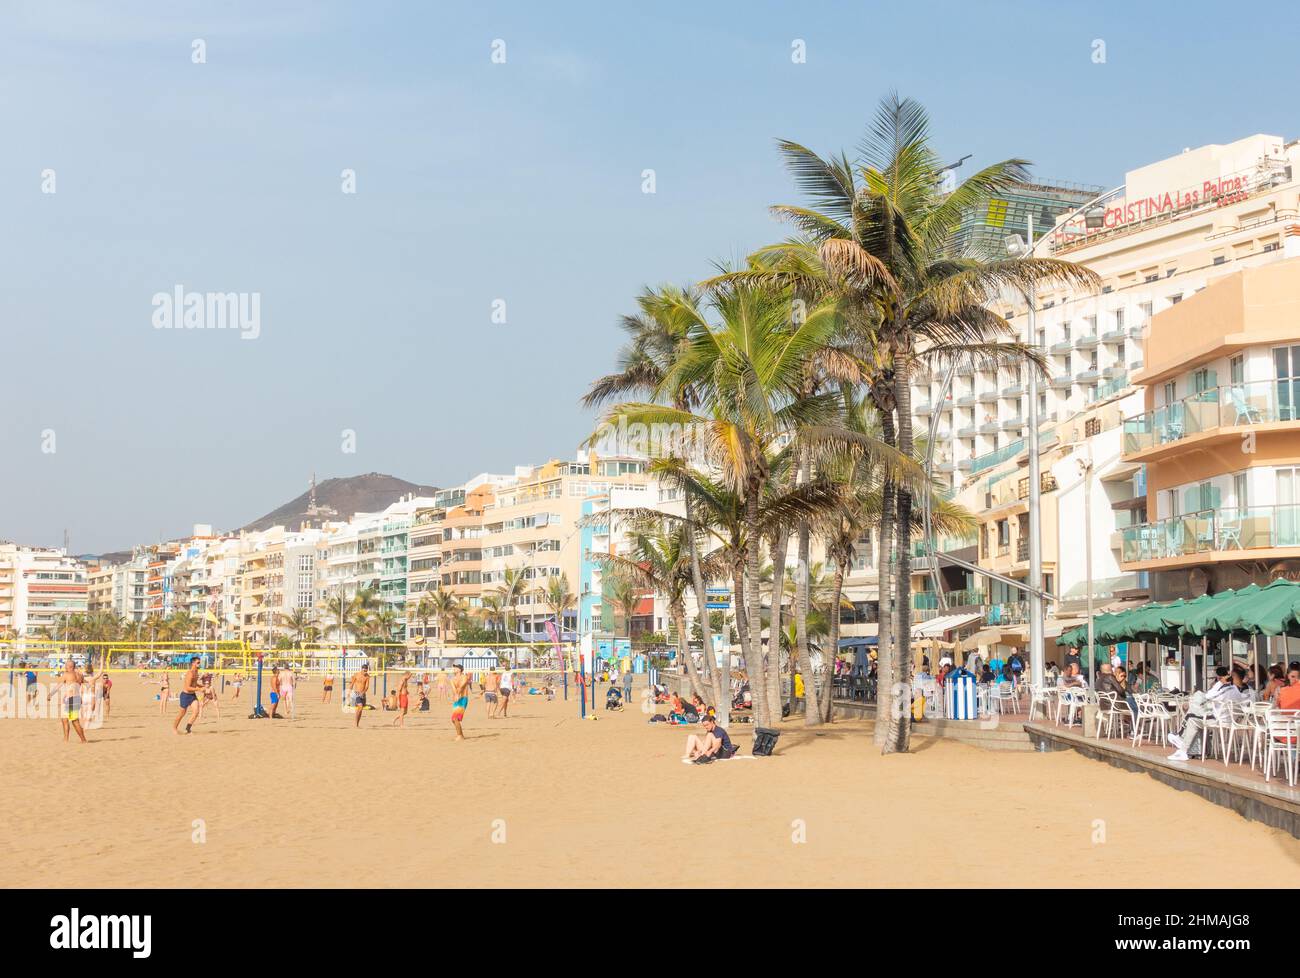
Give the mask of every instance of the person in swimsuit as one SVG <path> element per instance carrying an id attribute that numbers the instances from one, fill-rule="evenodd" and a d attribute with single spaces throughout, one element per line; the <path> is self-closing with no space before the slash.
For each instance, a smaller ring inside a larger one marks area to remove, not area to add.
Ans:
<path id="1" fill-rule="evenodd" d="M 164 714 L 170 698 L 170 688 L 169 679 L 164 672 L 159 682 L 159 693 L 157 694 L 160 704 L 160 715 Z"/>
<path id="2" fill-rule="evenodd" d="M 482 684 L 484 701 L 487 708 L 487 718 L 495 718 L 499 708 L 499 693 L 501 678 L 494 667 L 483 679 Z"/>
<path id="3" fill-rule="evenodd" d="M 69 658 L 65 663 L 58 687 L 59 703 L 59 711 L 64 741 L 68 743 L 71 730 L 75 730 L 82 744 L 87 742 L 80 719 L 82 702 L 82 689 L 85 679 L 78 670 L 73 660 Z"/>
<path id="4" fill-rule="evenodd" d="M 334 685 L 334 675 L 330 673 L 325 675 L 323 682 L 323 686 L 322 703 L 328 703 L 332 701 L 332 693 Z"/>
<path id="5" fill-rule="evenodd" d="M 501 699 L 500 714 L 501 717 L 507 717 L 510 699 L 514 691 L 514 674 L 508 666 L 502 673 L 500 677 L 500 695 Z"/>
<path id="6" fill-rule="evenodd" d="M 201 694 L 199 704 L 199 720 L 208 706 L 212 706 L 216 711 L 217 718 L 220 719 L 220 705 L 214 676 L 209 675 L 204 678 L 201 688 Z"/>
<path id="7" fill-rule="evenodd" d="M 179 725 L 189 712 L 192 706 L 196 706 L 200 690 L 198 677 L 200 657 L 194 655 L 190 662 L 190 666 L 183 680 L 179 700 L 180 710 L 175 719 L 173 725 L 174 733 L 180 734 Z M 197 721 L 197 715 L 194 720 L 187 722 L 185 734 L 189 734 L 192 730 L 193 723 Z"/>
<path id="8" fill-rule="evenodd" d="M 409 684 L 411 677 L 411 673 L 407 672 L 403 676 L 400 682 L 398 693 L 398 713 L 393 722 L 394 726 L 405 726 L 405 721 L 409 707 Z"/>
<path id="9" fill-rule="evenodd" d="M 280 672 L 279 698 L 282 706 L 287 706 L 289 720 L 296 719 L 294 692 L 296 683 L 293 667 L 289 666 Z"/>
<path id="10" fill-rule="evenodd" d="M 448 698 L 449 686 L 448 677 L 446 671 L 440 671 L 437 678 L 437 698 L 439 703 L 446 702 Z"/>
<path id="11" fill-rule="evenodd" d="M 368 664 L 363 664 L 360 671 L 351 677 L 350 686 L 353 696 L 355 709 L 354 728 L 359 728 L 360 717 L 366 706 L 366 694 L 368 690 L 370 679 Z"/>
<path id="12" fill-rule="evenodd" d="M 111 701 L 111 689 L 113 684 L 111 678 L 106 672 L 102 672 L 102 693 L 103 717 L 106 721 L 110 713 Z"/>
<path id="13" fill-rule="evenodd" d="M 463 666 L 458 663 L 453 666 L 453 671 L 451 680 L 455 698 L 452 705 L 451 720 L 456 732 L 455 741 L 461 741 L 465 739 L 462 728 L 462 722 L 468 705 L 470 678 L 464 671 Z"/>
<path id="14" fill-rule="evenodd" d="M 245 678 L 243 673 L 239 672 L 234 677 L 232 681 L 232 685 L 235 691 L 233 699 L 238 700 Z"/>
<path id="15" fill-rule="evenodd" d="M 277 713 L 280 697 L 280 672 L 279 667 L 274 667 L 271 680 L 269 697 L 271 705 L 270 716 L 271 719 L 279 718 Z"/>

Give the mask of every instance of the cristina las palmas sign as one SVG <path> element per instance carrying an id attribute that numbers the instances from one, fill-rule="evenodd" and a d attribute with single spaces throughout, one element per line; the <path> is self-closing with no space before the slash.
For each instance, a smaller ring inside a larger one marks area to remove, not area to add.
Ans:
<path id="1" fill-rule="evenodd" d="M 1202 181 L 1201 185 L 1130 199 L 1125 195 L 1117 195 L 1110 200 L 1099 202 L 1104 208 L 1102 228 L 1093 230 L 1112 230 L 1129 225 L 1135 225 L 1162 215 L 1188 211 L 1205 206 L 1223 207 L 1247 199 L 1258 187 L 1253 171 L 1249 170 Z M 1057 227 L 1054 238 L 1056 244 L 1063 245 L 1077 242 L 1085 226 L 1084 214 L 1078 214 Z"/>

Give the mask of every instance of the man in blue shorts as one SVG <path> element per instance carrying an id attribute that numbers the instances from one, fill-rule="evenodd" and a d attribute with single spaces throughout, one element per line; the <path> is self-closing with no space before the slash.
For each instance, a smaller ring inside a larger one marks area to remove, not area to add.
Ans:
<path id="1" fill-rule="evenodd" d="M 200 657 L 194 656 L 190 662 L 190 667 L 183 680 L 179 698 L 179 704 L 180 710 L 173 724 L 174 733 L 180 734 L 179 725 L 189 712 L 190 708 L 196 706 L 199 693 L 199 669 Z M 187 721 L 185 734 L 191 733 L 194 721 Z"/>

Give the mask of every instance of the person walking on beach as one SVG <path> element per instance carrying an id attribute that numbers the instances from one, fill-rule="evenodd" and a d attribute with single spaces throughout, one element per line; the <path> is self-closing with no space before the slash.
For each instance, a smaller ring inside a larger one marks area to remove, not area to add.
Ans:
<path id="1" fill-rule="evenodd" d="M 633 685 L 633 673 L 629 667 L 624 672 L 622 676 L 623 696 L 624 703 L 627 704 L 631 702 L 632 689 Z"/>
<path id="2" fill-rule="evenodd" d="M 179 700 L 180 710 L 175 719 L 173 725 L 174 733 L 180 734 L 179 725 L 189 712 L 191 708 L 197 704 L 199 692 L 199 670 L 200 656 L 193 656 L 190 662 L 190 666 L 183 679 Z M 186 723 L 186 734 L 191 733 L 194 720 Z"/>
<path id="3" fill-rule="evenodd" d="M 366 707 L 366 694 L 368 690 L 370 679 L 368 664 L 363 663 L 360 671 L 352 676 L 350 683 L 355 709 L 354 728 L 358 728 L 362 712 Z"/>
<path id="4" fill-rule="evenodd" d="M 296 682 L 293 667 L 289 666 L 280 672 L 280 701 L 282 706 L 287 704 L 288 715 L 291 720 L 295 718 L 295 705 L 294 694 Z"/>
<path id="5" fill-rule="evenodd" d="M 499 693 L 501 678 L 494 667 L 483 679 L 483 696 L 487 710 L 487 718 L 496 718 L 499 707 Z"/>
<path id="6" fill-rule="evenodd" d="M 64 670 L 60 678 L 58 688 L 59 715 L 62 727 L 64 741 L 68 743 L 71 730 L 75 730 L 82 744 L 87 741 L 80 719 L 82 703 L 82 689 L 85 679 L 76 666 L 75 662 L 70 658 L 64 663 Z"/>
<path id="7" fill-rule="evenodd" d="M 438 703 L 442 703 L 447 701 L 450 687 L 449 684 L 448 676 L 445 670 L 440 670 L 436 680 L 437 696 Z"/>
<path id="8" fill-rule="evenodd" d="M 393 725 L 404 727 L 409 707 L 409 682 L 411 678 L 411 673 L 407 672 L 401 677 L 398 693 L 398 715 L 394 718 Z"/>
<path id="9" fill-rule="evenodd" d="M 334 684 L 334 674 L 332 672 L 325 674 L 323 684 L 322 703 L 328 703 L 332 701 L 332 695 Z"/>
<path id="10" fill-rule="evenodd" d="M 508 710 L 511 697 L 514 691 L 514 676 L 512 670 L 507 666 L 500 675 L 500 693 L 501 701 L 500 716 L 504 718 L 508 715 Z"/>
<path id="11" fill-rule="evenodd" d="M 453 666 L 451 681 L 455 698 L 452 705 L 451 722 L 456 732 L 455 741 L 461 741 L 465 739 L 462 728 L 462 723 L 468 704 L 470 678 L 464 671 L 463 666 L 458 663 Z"/>

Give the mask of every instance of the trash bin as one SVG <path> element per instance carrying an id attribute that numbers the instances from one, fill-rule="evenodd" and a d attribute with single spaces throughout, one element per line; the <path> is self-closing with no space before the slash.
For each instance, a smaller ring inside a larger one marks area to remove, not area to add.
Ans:
<path id="1" fill-rule="evenodd" d="M 948 718 L 958 720 L 978 720 L 978 702 L 976 678 L 973 673 L 963 667 L 949 673 L 945 681 L 945 700 Z"/>
<path id="2" fill-rule="evenodd" d="M 753 756 L 771 756 L 777 741 L 780 735 L 779 731 L 769 728 L 755 727 L 752 748 Z"/>

